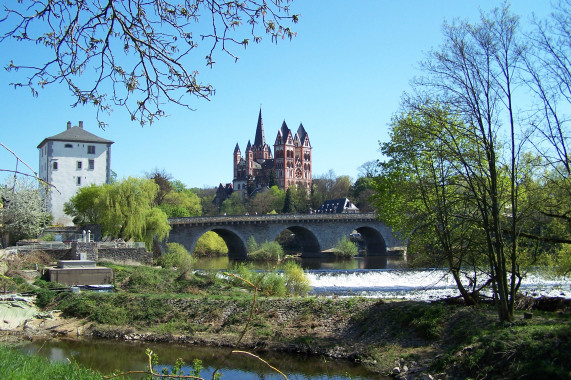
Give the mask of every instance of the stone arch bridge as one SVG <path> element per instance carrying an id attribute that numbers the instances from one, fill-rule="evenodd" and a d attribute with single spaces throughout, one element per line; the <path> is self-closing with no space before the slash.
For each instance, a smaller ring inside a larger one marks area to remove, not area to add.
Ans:
<path id="1" fill-rule="evenodd" d="M 203 234 L 209 231 L 215 232 L 226 242 L 230 259 L 243 259 L 247 257 L 246 243 L 252 235 L 259 244 L 265 241 L 274 241 L 283 230 L 288 229 L 294 233 L 302 248 L 302 257 L 319 257 L 327 254 L 328 250 L 334 248 L 340 238 L 348 236 L 355 230 L 360 234 L 367 247 L 367 256 L 377 256 L 390 254 L 404 250 L 405 244 L 384 223 L 377 219 L 374 213 L 358 213 L 354 214 L 297 214 L 226 216 L 175 218 L 168 219 L 172 228 L 169 235 L 168 242 L 175 242 L 183 245 L 191 253 L 197 241 Z"/>

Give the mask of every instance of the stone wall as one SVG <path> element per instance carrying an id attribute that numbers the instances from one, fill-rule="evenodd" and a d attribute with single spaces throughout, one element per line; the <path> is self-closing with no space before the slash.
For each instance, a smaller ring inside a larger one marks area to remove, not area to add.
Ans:
<path id="1" fill-rule="evenodd" d="M 104 248 L 100 247 L 98 250 L 98 261 L 111 261 L 115 263 L 127 264 L 140 263 L 138 264 L 152 265 L 153 261 L 153 256 L 151 252 L 147 252 L 144 247 L 124 248 Z"/>

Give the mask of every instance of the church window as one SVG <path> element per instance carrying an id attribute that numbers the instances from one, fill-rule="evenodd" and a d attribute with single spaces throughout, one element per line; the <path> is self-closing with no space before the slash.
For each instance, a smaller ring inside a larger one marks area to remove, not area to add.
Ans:
<path id="1" fill-rule="evenodd" d="M 94 160 L 92 159 L 91 158 L 88 162 L 88 166 L 89 170 L 94 170 Z"/>
<path id="2" fill-rule="evenodd" d="M 52 168 L 53 170 L 57 170 L 58 168 L 58 162 L 56 161 L 55 160 L 52 164 Z"/>
<path id="3" fill-rule="evenodd" d="M 65 144 L 65 148 L 73 148 L 73 145 L 71 144 Z"/>
<path id="4" fill-rule="evenodd" d="M 82 163 L 81 161 L 77 161 L 77 168 L 78 170 L 82 169 Z"/>
<path id="5" fill-rule="evenodd" d="M 87 149 L 87 153 L 90 154 L 95 154 L 95 146 L 91 145 L 88 145 Z"/>
<path id="6" fill-rule="evenodd" d="M 78 176 L 76 179 L 76 183 L 78 186 L 81 185 L 81 177 Z"/>

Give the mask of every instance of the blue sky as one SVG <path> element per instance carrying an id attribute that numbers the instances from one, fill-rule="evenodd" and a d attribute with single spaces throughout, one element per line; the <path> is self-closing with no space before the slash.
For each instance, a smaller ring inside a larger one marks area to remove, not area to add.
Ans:
<path id="1" fill-rule="evenodd" d="M 213 69 L 206 68 L 202 55 L 197 57 L 194 69 L 200 72 L 199 79 L 214 86 L 216 94 L 211 101 L 189 99 L 195 111 L 173 106 L 165 108 L 170 116 L 142 129 L 138 123 L 130 121 L 127 112 L 118 108 L 106 119 L 111 125 L 104 131 L 97 127 L 95 110 L 90 107 L 71 108 L 72 99 L 64 86 L 47 87 L 35 99 L 26 88 L 15 90 L 8 84 L 17 79 L 4 70 L 0 70 L 0 112 L 1 116 L 0 141 L 14 151 L 37 172 L 38 166 L 38 144 L 45 138 L 64 131 L 68 120 L 75 126 L 82 119 L 86 130 L 115 142 L 112 148 L 112 169 L 121 177 L 142 176 L 156 168 L 163 169 L 190 187 L 210 187 L 232 181 L 232 153 L 237 142 L 244 153 L 248 140 L 254 141 L 258 111 L 262 109 L 266 139 L 271 147 L 283 120 L 293 131 L 303 122 L 313 148 L 313 175 L 317 176 L 331 171 L 357 179 L 358 167 L 365 162 L 380 158 L 379 141 L 388 141 L 388 124 L 398 108 L 402 92 L 410 90 L 409 82 L 417 73 L 417 64 L 427 51 L 438 46 L 442 40 L 441 29 L 444 20 L 477 19 L 480 7 L 485 10 L 501 5 L 501 1 L 436 0 L 380 1 L 298 1 L 291 3 L 292 13 L 301 14 L 300 23 L 294 26 L 297 37 L 274 44 L 267 38 L 260 44 L 236 50 L 240 58 L 237 62 L 219 52 Z M 512 11 L 521 16 L 523 24 L 533 13 L 543 18 L 550 11 L 549 1 L 523 0 L 512 3 Z M 0 62 L 4 67 L 12 58 L 39 53 L 12 43 L 0 45 Z M 0 168 L 14 169 L 15 160 L 0 148 Z"/>

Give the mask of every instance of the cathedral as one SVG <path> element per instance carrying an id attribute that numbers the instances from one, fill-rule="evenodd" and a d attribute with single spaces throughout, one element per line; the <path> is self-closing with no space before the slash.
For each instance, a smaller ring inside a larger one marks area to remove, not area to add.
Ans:
<path id="1" fill-rule="evenodd" d="M 309 193 L 312 182 L 311 155 L 311 146 L 308 135 L 301 123 L 294 135 L 284 121 L 278 131 L 274 144 L 274 157 L 270 146 L 266 143 L 261 110 L 260 111 L 257 124 L 254 145 L 249 140 L 243 157 L 237 143 L 233 155 L 233 191 L 239 191 L 248 190 L 249 193 L 258 188 L 276 185 L 281 189 L 285 190 L 293 186 L 303 186 Z"/>

